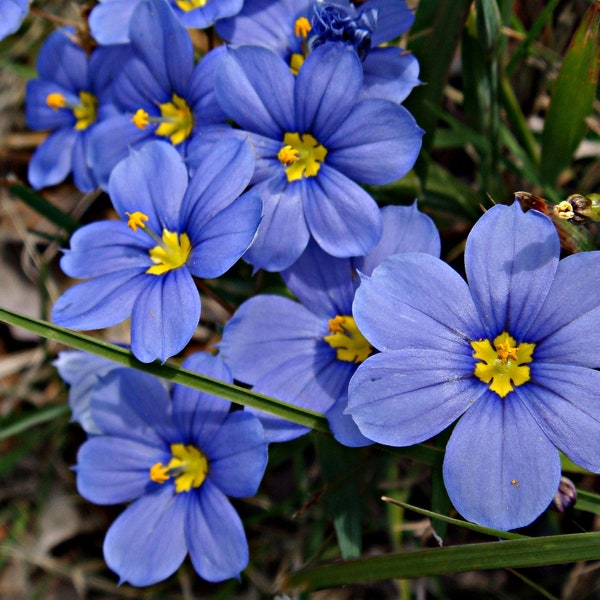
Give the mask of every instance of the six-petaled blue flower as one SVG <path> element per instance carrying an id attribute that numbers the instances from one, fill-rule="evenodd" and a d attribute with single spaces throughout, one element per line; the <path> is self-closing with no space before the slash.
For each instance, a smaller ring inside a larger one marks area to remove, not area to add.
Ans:
<path id="1" fill-rule="evenodd" d="M 427 254 L 401 254 L 387 260 L 360 284 L 353 307 L 355 319 L 364 336 L 380 353 L 368 358 L 358 369 L 350 383 L 348 411 L 364 435 L 377 442 L 395 446 L 407 446 L 427 440 L 460 418 L 447 443 L 443 471 L 445 484 L 453 504 L 467 520 L 506 531 L 529 524 L 548 506 L 557 490 L 561 473 L 559 449 L 578 465 L 600 473 L 600 371 L 600 297 L 596 291 L 600 272 L 600 252 L 577 253 L 559 262 L 560 245 L 554 225 L 547 217 L 533 210 L 524 214 L 517 202 L 510 207 L 495 205 L 476 223 L 467 240 L 465 262 L 468 284 L 447 264 Z"/>

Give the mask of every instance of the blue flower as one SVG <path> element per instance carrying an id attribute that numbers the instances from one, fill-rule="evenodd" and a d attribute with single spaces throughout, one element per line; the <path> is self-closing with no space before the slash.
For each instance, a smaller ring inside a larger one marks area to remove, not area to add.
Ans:
<path id="1" fill-rule="evenodd" d="M 421 145 L 422 132 L 408 111 L 396 103 L 379 99 L 357 101 L 362 85 L 362 70 L 356 53 L 346 45 L 324 44 L 310 54 L 296 78 L 283 60 L 266 48 L 246 46 L 236 49 L 229 49 L 221 61 L 215 77 L 215 88 L 218 99 L 227 115 L 249 134 L 258 159 L 252 182 L 263 198 L 265 216 L 256 240 L 245 259 L 257 268 L 282 271 L 296 261 L 312 237 L 325 252 L 337 257 L 364 256 L 377 242 L 381 234 L 381 217 L 375 201 L 355 181 L 371 184 L 389 183 L 405 175 L 414 164 Z"/>
<path id="2" fill-rule="evenodd" d="M 116 167 L 109 183 L 109 193 L 116 211 L 123 220 L 98 222 L 79 228 L 71 238 L 71 248 L 60 261 L 63 272 L 72 277 L 89 279 L 72 287 L 61 296 L 53 308 L 53 320 L 59 325 L 86 330 L 112 326 L 131 316 L 131 349 L 139 360 L 149 362 L 157 358 L 164 361 L 184 348 L 196 328 L 200 314 L 200 300 L 193 277 L 213 278 L 222 274 L 238 260 L 252 241 L 261 218 L 261 199 L 252 191 L 237 198 L 247 185 L 254 167 L 253 153 L 245 142 L 230 139 L 219 142 L 200 164 L 189 182 L 185 164 L 177 151 L 165 142 L 153 142 L 134 152 Z"/>
<path id="3" fill-rule="evenodd" d="M 382 210 L 383 234 L 377 246 L 365 257 L 350 259 L 334 258 L 326 254 L 312 241 L 295 265 L 282 273 L 285 282 L 301 303 L 276 295 L 258 295 L 243 303 L 225 327 L 219 347 L 221 354 L 237 379 L 253 386 L 254 390 L 327 414 L 334 436 L 345 445 L 356 446 L 368 443 L 348 416 L 341 413 L 345 407 L 348 382 L 359 364 L 371 353 L 372 349 L 356 327 L 352 314 L 352 303 L 358 283 L 357 270 L 369 274 L 384 258 L 398 252 L 421 251 L 439 256 L 440 246 L 439 236 L 432 221 L 413 207 L 387 207 Z M 265 434 L 270 441 L 282 441 L 294 438 L 306 432 L 306 428 L 257 411 L 265 428 Z"/>
<path id="4" fill-rule="evenodd" d="M 195 67 L 193 46 L 187 31 L 164 0 L 142 0 L 135 9 L 130 28 L 131 45 L 126 47 L 130 57 L 120 67 L 113 84 L 112 94 L 117 113 L 98 125 L 92 135 L 89 158 L 100 185 L 105 188 L 112 170 L 118 162 L 128 155 L 130 148 L 138 148 L 149 141 L 159 139 L 170 142 L 185 158 L 190 140 L 204 132 L 225 127 L 225 116 L 214 96 L 214 70 L 224 48 L 219 48 L 209 52 Z"/>
<path id="5" fill-rule="evenodd" d="M 89 17 L 90 30 L 95 39 L 102 44 L 122 44 L 130 41 L 129 30 L 134 10 L 142 0 L 100 0 L 99 4 L 94 7 Z M 212 25 L 219 19 L 232 16 L 238 13 L 242 7 L 244 0 L 162 0 L 168 4 L 182 24 L 189 28 L 206 28 Z"/>
<path id="6" fill-rule="evenodd" d="M 360 284 L 353 307 L 356 322 L 366 338 L 380 353 L 369 358 L 358 369 L 350 383 L 348 410 L 363 434 L 377 442 L 395 446 L 408 446 L 431 438 L 459 418 L 447 445 L 443 467 L 444 481 L 453 504 L 464 517 L 481 525 L 507 530 L 527 525 L 546 509 L 559 487 L 560 469 L 559 450 L 585 469 L 600 472 L 600 371 L 600 305 L 597 285 L 600 275 L 600 252 L 575 254 L 559 262 L 560 244 L 553 223 L 535 210 L 524 214 L 516 202 L 512 207 L 494 206 L 477 222 L 467 240 L 465 262 L 468 284 L 444 262 L 425 254 L 403 254 L 388 259 Z"/>
<path id="7" fill-rule="evenodd" d="M 236 45 L 258 45 L 271 49 L 284 59 L 296 73 L 310 51 L 327 42 L 343 43 L 355 49 L 363 62 L 364 78 L 360 99 L 368 97 L 385 98 L 401 103 L 419 81 L 419 65 L 415 57 L 395 45 L 379 46 L 402 35 L 413 23 L 414 15 L 403 0 L 369 0 L 356 7 L 348 0 L 247 0 L 237 16 L 219 21 L 216 25 L 218 33 L 227 41 Z"/>
<path id="8" fill-rule="evenodd" d="M 122 368 L 111 371 L 95 390 L 91 402 L 92 417 L 103 433 L 87 440 L 79 450 L 76 469 L 78 491 L 86 499 L 97 504 L 106 505 L 133 501 L 109 528 L 104 543 L 104 557 L 109 567 L 119 575 L 120 583 L 128 582 L 136 586 L 145 586 L 164 580 L 177 570 L 188 553 L 195 569 L 205 580 L 216 582 L 238 576 L 248 563 L 248 547 L 242 523 L 227 497 L 241 498 L 255 495 L 264 473 L 267 459 L 267 447 L 259 420 L 245 411 L 229 412 L 230 402 L 176 384 L 171 397 L 157 378 L 131 369 Z M 202 352 L 188 358 L 182 366 L 217 379 L 231 382 L 231 374 L 218 358 Z"/>
<path id="9" fill-rule="evenodd" d="M 28 81 L 26 95 L 26 117 L 28 127 L 37 130 L 51 130 L 50 135 L 36 150 L 29 164 L 28 177 L 32 186 L 36 189 L 62 182 L 72 171 L 76 186 L 85 193 L 97 187 L 97 182 L 88 163 L 87 158 L 91 132 L 97 127 L 98 121 L 111 112 L 109 85 L 112 77 L 111 70 L 119 50 L 96 49 L 88 60 L 85 51 L 72 41 L 72 29 L 60 29 L 49 35 L 40 49 L 37 61 L 38 79 Z"/>
<path id="10" fill-rule="evenodd" d="M 21 23 L 29 11 L 29 0 L 3 0 L 0 4 L 0 40 L 17 31 L 20 27 Z"/>

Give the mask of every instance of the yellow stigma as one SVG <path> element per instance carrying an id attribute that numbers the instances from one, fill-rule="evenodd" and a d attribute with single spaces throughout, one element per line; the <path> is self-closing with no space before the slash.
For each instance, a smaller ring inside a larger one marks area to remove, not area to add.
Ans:
<path id="1" fill-rule="evenodd" d="M 339 315 L 329 320 L 328 328 L 331 333 L 323 338 L 330 346 L 336 350 L 337 359 L 343 361 L 357 363 L 363 362 L 373 351 L 372 347 L 360 332 L 352 316 L 344 315 Z"/>
<path id="2" fill-rule="evenodd" d="M 299 180 L 303 177 L 311 177 L 316 176 L 327 154 L 326 148 L 320 144 L 313 136 L 307 133 L 302 134 L 286 132 L 284 136 L 284 145 L 280 150 L 277 156 L 280 161 L 285 167 L 286 176 L 289 182 Z M 291 156 L 295 156 L 293 162 L 286 162 Z"/>
<path id="3" fill-rule="evenodd" d="M 161 243 L 149 250 L 150 256 L 154 264 L 146 272 L 150 274 L 161 275 L 171 270 L 177 269 L 185 264 L 189 256 L 192 247 L 188 235 L 184 233 L 180 234 L 164 229 Z"/>
<path id="4" fill-rule="evenodd" d="M 298 73 L 303 64 L 305 57 L 303 54 L 297 53 L 293 53 L 290 58 L 290 70 L 294 75 L 298 75 Z"/>
<path id="5" fill-rule="evenodd" d="M 507 332 L 503 332 L 493 340 L 493 344 L 487 339 L 470 342 L 474 352 L 473 357 L 479 361 L 475 366 L 474 375 L 489 386 L 489 388 L 503 398 L 517 386 L 524 384 L 530 380 L 530 368 L 524 364 L 533 361 L 532 355 L 535 348 L 535 344 L 523 342 L 517 345 L 516 341 Z"/>
<path id="6" fill-rule="evenodd" d="M 161 122 L 155 133 L 156 135 L 168 137 L 173 145 L 179 144 L 190 136 L 193 126 L 193 117 L 190 109 L 186 101 L 177 95 L 173 93 L 172 101 L 159 105 L 162 117 Z"/>
<path id="7" fill-rule="evenodd" d="M 148 126 L 150 119 L 149 114 L 141 108 L 136 111 L 136 112 L 132 118 L 132 122 L 140 129 L 144 130 Z"/>
<path id="8" fill-rule="evenodd" d="M 156 483 L 163 484 L 173 476 L 175 479 L 175 493 L 188 492 L 193 488 L 199 488 L 205 480 L 208 473 L 208 461 L 205 455 L 197 448 L 191 445 L 186 445 L 178 443 L 170 446 L 172 457 L 168 464 L 164 467 L 161 461 L 153 465 L 150 469 L 149 478 Z"/>
<path id="9" fill-rule="evenodd" d="M 54 110 L 58 110 L 60 108 L 65 108 L 67 104 L 65 98 L 62 94 L 58 93 L 51 93 L 47 95 L 46 101 L 47 105 Z"/>
<path id="10" fill-rule="evenodd" d="M 175 4 L 184 12 L 188 12 L 195 9 L 203 7 L 208 3 L 208 0 L 175 0 Z"/>
<path id="11" fill-rule="evenodd" d="M 300 17 L 295 21 L 294 28 L 294 33 L 296 37 L 301 37 L 304 39 L 306 39 L 312 27 L 310 21 L 305 17 Z"/>
<path id="12" fill-rule="evenodd" d="M 126 212 L 128 219 L 127 225 L 135 232 L 137 232 L 138 227 L 145 228 L 145 224 L 150 218 L 142 212 L 137 211 L 132 213 Z"/>

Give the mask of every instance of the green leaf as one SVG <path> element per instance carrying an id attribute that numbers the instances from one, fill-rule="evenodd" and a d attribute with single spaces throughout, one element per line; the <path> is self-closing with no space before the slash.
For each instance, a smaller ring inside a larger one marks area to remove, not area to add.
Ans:
<path id="1" fill-rule="evenodd" d="M 315 436 L 315 444 L 322 478 L 326 485 L 325 500 L 331 512 L 341 554 L 343 558 L 350 558 L 359 557 L 361 550 L 361 509 L 360 494 L 357 481 L 357 473 L 361 472 L 359 460 L 359 450 L 343 446 L 330 437 Z"/>
<path id="2" fill-rule="evenodd" d="M 401 578 L 414 578 L 444 574 L 504 568 L 519 568 L 562 564 L 585 560 L 596 560 L 600 558 L 600 532 L 573 534 L 472 544 L 434 549 L 425 549 L 321 565 L 288 575 L 281 588 L 285 590 L 313 590 L 345 585 Z"/>
<path id="3" fill-rule="evenodd" d="M 61 404 L 42 408 L 24 416 L 15 421 L 9 423 L 5 422 L 0 422 L 0 441 L 19 434 L 23 433 L 36 426 L 53 420 L 69 413 L 69 407 L 65 404 Z"/>
<path id="4" fill-rule="evenodd" d="M 576 502 L 574 506 L 577 509 L 595 514 L 600 514 L 600 495 L 589 492 L 584 491 L 577 489 L 577 498 Z"/>
<path id="5" fill-rule="evenodd" d="M 557 77 L 549 109 L 545 121 L 541 142 L 542 147 L 540 173 L 549 184 L 554 184 L 561 173 L 570 163 L 575 150 L 587 131 L 585 118 L 591 113 L 598 81 L 598 66 L 600 59 L 600 2 L 596 0 L 586 13 L 574 35 L 566 54 Z"/>
<path id="6" fill-rule="evenodd" d="M 216 380 L 170 364 L 146 363 L 139 362 L 130 351 L 120 347 L 97 339 L 90 336 L 72 331 L 35 318 L 25 316 L 15 312 L 0 308 L 0 321 L 22 328 L 41 336 L 80 350 L 88 352 L 167 380 L 212 394 L 242 405 L 254 407 L 274 415 L 322 432 L 329 432 L 327 420 L 323 415 L 243 388 Z"/>
<path id="7" fill-rule="evenodd" d="M 28 187 L 18 184 L 7 185 L 8 191 L 50 222 L 70 233 L 74 232 L 80 225 L 78 221 L 52 204 L 43 197 Z"/>

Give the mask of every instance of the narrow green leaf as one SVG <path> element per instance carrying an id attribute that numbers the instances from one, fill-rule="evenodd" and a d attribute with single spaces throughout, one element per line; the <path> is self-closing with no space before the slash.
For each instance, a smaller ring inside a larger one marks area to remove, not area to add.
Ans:
<path id="1" fill-rule="evenodd" d="M 54 405 L 37 410 L 31 414 L 28 414 L 16 421 L 4 426 L 0 425 L 0 441 L 19 434 L 23 433 L 36 426 L 53 420 L 69 413 L 69 407 L 65 404 Z"/>
<path id="2" fill-rule="evenodd" d="M 600 55 L 600 1 L 596 0 L 586 13 L 574 35 L 566 54 L 557 77 L 541 140 L 541 175 L 549 183 L 555 183 L 560 174 L 570 163 L 575 150 L 587 131 L 585 119 L 591 112 L 597 86 Z"/>
<path id="3" fill-rule="evenodd" d="M 501 37 L 502 21 L 500 11 L 496 0 L 476 0 L 476 19 L 478 38 L 489 54 L 495 52 L 499 44 Z"/>
<path id="4" fill-rule="evenodd" d="M 315 436 L 315 444 L 322 478 L 326 485 L 325 500 L 330 510 L 342 558 L 354 558 L 360 555 L 362 543 L 361 528 L 361 509 L 360 494 L 356 474 L 360 472 L 359 453 L 357 449 L 343 446 L 330 437 Z"/>
<path id="5" fill-rule="evenodd" d="M 74 232 L 80 225 L 78 221 L 58 208 L 31 189 L 20 184 L 12 184 L 7 186 L 8 191 L 50 222 L 70 233 Z"/>
<path id="6" fill-rule="evenodd" d="M 415 578 L 442 574 L 505 568 L 520 568 L 561 564 L 585 560 L 596 560 L 600 558 L 600 532 L 573 534 L 473 544 L 433 549 L 426 549 L 334 563 L 330 563 L 307 569 L 288 575 L 282 586 L 283 590 L 313 590 L 358 583 L 362 583 L 400 578 Z"/>
<path id="7" fill-rule="evenodd" d="M 574 506 L 577 509 L 595 514 L 600 514 L 600 495 L 577 489 L 577 498 L 576 502 Z"/>
<path id="8" fill-rule="evenodd" d="M 90 336 L 72 331 L 41 320 L 26 316 L 0 307 L 0 321 L 25 329 L 42 337 L 81 350 L 98 355 L 121 364 L 149 373 L 161 378 L 215 395 L 245 406 L 251 406 L 277 416 L 322 432 L 329 432 L 327 420 L 323 415 L 267 396 L 213 379 L 170 364 L 146 363 L 139 362 L 130 351 L 120 347 L 97 339 Z"/>

